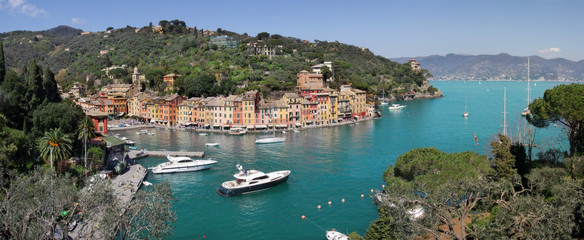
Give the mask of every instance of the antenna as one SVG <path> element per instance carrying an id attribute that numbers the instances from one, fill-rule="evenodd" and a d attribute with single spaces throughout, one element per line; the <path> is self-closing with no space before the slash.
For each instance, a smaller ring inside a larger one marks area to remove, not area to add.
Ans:
<path id="1" fill-rule="evenodd" d="M 504 109 L 503 113 L 504 117 L 503 122 L 503 135 L 507 135 L 507 131 L 506 118 L 506 87 L 504 87 Z"/>

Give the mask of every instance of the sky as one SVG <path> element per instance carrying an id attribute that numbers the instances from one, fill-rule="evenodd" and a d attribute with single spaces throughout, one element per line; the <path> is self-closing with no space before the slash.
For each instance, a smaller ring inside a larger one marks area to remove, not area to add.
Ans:
<path id="1" fill-rule="evenodd" d="M 375 54 L 388 58 L 454 54 L 493 54 L 506 53 L 516 56 L 540 56 L 546 58 L 564 58 L 575 61 L 584 60 L 584 13 L 584 1 L 576 0 L 402 0 L 359 1 L 299 0 L 292 1 L 265 0 L 194 0 L 188 1 L 168 0 L 162 1 L 138 0 L 0 0 L 0 32 L 23 30 L 36 31 L 66 25 L 88 31 L 103 31 L 108 27 L 120 28 L 128 26 L 139 27 L 147 26 L 151 22 L 155 25 L 161 20 L 171 20 L 178 19 L 186 22 L 187 26 L 215 30 L 219 28 L 239 33 L 247 33 L 254 36 L 261 31 L 306 40 L 335 41 L 367 48 Z"/>

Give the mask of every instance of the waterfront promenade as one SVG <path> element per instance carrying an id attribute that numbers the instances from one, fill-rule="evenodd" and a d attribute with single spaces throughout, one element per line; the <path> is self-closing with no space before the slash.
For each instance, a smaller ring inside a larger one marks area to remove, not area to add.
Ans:
<path id="1" fill-rule="evenodd" d="M 188 157 L 199 157 L 199 158 L 204 156 L 204 152 L 182 151 L 154 151 L 146 150 L 148 151 L 136 150 L 130 150 L 128 154 L 128 155 L 131 159 L 135 159 L 144 157 L 149 156 L 155 156 L 164 157 L 169 155 L 175 157 L 181 156 Z"/>
<path id="2" fill-rule="evenodd" d="M 125 172 L 111 179 L 113 191 L 113 196 L 118 200 L 111 204 L 119 203 L 124 208 L 128 206 L 141 185 L 147 174 L 147 168 L 146 168 L 139 164 L 135 164 L 129 166 Z M 101 222 L 104 213 L 102 212 L 95 215 L 97 220 L 93 221 L 90 219 L 84 219 L 81 224 L 71 232 L 68 235 L 73 239 L 102 239 L 99 232 L 96 230 L 99 224 L 108 224 Z"/>

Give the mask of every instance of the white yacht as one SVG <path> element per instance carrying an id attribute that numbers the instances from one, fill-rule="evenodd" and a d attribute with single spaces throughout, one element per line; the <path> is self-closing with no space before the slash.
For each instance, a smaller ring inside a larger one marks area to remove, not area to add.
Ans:
<path id="1" fill-rule="evenodd" d="M 278 184 L 286 182 L 291 172 L 290 170 L 277 171 L 268 173 L 267 174 L 257 170 L 245 170 L 241 165 L 237 164 L 236 166 L 239 172 L 233 175 L 237 180 L 233 180 L 224 182 L 218 187 L 217 191 L 220 195 L 227 196 L 231 196 L 249 193 L 262 190 L 268 188 L 278 185 Z"/>
<path id="2" fill-rule="evenodd" d="M 167 156 L 169 162 L 162 163 L 153 168 L 152 172 L 156 174 L 165 173 L 187 172 L 203 170 L 208 169 L 218 161 L 210 160 L 212 159 L 204 160 L 194 160 L 188 157 L 175 157 Z"/>
<path id="3" fill-rule="evenodd" d="M 406 107 L 406 105 L 394 104 L 393 104 L 387 108 L 390 110 L 397 110 L 402 109 Z"/>
<path id="4" fill-rule="evenodd" d="M 285 138 L 272 137 L 269 137 L 265 138 L 261 138 L 256 140 L 255 143 L 257 144 L 261 144 L 276 143 L 285 142 Z"/>
<path id="5" fill-rule="evenodd" d="M 335 230 L 336 229 L 332 229 L 332 231 L 326 231 L 326 236 L 327 240 L 347 240 L 349 239 L 348 236 Z"/>

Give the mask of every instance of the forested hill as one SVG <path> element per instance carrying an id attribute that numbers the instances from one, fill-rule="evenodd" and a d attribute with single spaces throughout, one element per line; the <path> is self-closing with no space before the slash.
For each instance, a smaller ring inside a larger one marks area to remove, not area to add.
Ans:
<path id="1" fill-rule="evenodd" d="M 55 72 L 57 80 L 65 90 L 75 81 L 85 82 L 86 76 L 90 75 L 102 80 L 102 84 L 109 82 L 102 69 L 112 66 L 126 66 L 126 70 L 117 78 L 124 82 L 131 81 L 131 71 L 136 65 L 141 73 L 146 74 L 149 89 L 162 89 L 162 74 L 175 73 L 183 76 L 220 73 L 235 85 L 247 85 L 246 89 L 258 89 L 263 91 L 282 90 L 292 90 L 296 84 L 296 74 L 302 70 L 311 70 L 311 66 L 327 61 L 333 62 L 334 78 L 338 80 L 330 87 L 335 87 L 341 84 L 352 83 L 354 87 L 381 95 L 383 91 L 396 94 L 413 90 L 423 93 L 429 89 L 426 80 L 427 70 L 412 71 L 408 64 L 399 64 L 380 56 L 375 55 L 367 49 L 336 42 L 310 41 L 263 32 L 254 37 L 219 29 L 212 31 L 186 27 L 185 23 L 179 20 L 167 21 L 160 22 L 164 33 L 154 33 L 152 25 L 138 28 L 128 26 L 120 29 L 109 28 L 105 31 L 89 33 L 66 26 L 61 26 L 50 30 L 37 32 L 17 31 L 0 34 L 0 39 L 3 43 L 7 68 L 18 72 L 33 59 L 44 69 L 48 68 Z M 271 58 L 264 56 L 251 56 L 248 51 L 248 43 L 272 46 L 281 46 L 281 53 Z M 226 35 L 236 38 L 241 43 L 230 50 L 210 43 L 210 37 Z"/>
<path id="2" fill-rule="evenodd" d="M 520 57 L 502 53 L 497 55 L 465 55 L 449 54 L 445 56 L 434 55 L 425 57 L 416 57 L 417 62 L 430 71 L 435 79 L 442 80 L 527 80 L 527 57 Z M 530 56 L 530 79 L 536 80 L 584 81 L 584 61 L 572 61 L 562 58 L 550 59 L 546 59 L 536 56 Z M 412 58 L 392 58 L 393 61 L 402 62 L 407 62 Z"/>

